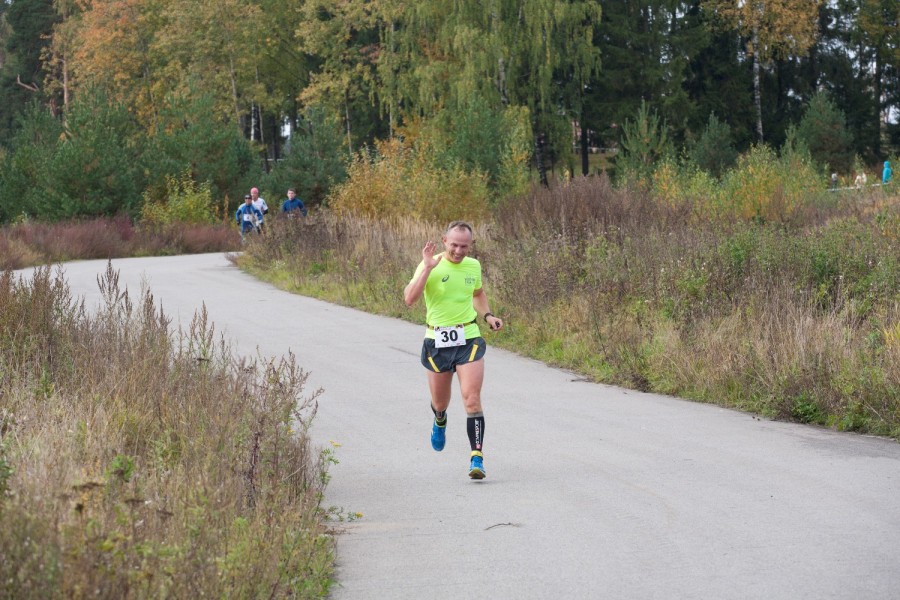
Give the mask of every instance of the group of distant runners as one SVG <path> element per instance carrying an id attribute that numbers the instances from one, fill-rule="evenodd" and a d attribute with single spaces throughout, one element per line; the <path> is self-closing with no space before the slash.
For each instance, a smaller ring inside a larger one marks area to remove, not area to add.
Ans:
<path id="1" fill-rule="evenodd" d="M 881 184 L 882 186 L 886 186 L 892 182 L 892 169 L 889 161 L 885 161 L 882 173 Z M 852 186 L 857 189 L 862 189 L 867 187 L 867 176 L 864 170 L 857 173 Z M 838 186 L 839 177 L 837 172 L 833 172 L 831 175 L 831 190 L 833 191 L 839 189 Z"/>
<path id="2" fill-rule="evenodd" d="M 258 188 L 254 187 L 244 197 L 244 203 L 237 210 L 235 214 L 237 223 L 240 228 L 242 241 L 248 233 L 256 232 L 258 235 L 263 233 L 265 216 L 269 211 L 267 203 L 259 194 Z M 291 188 L 287 192 L 287 198 L 282 204 L 282 214 L 290 218 L 296 217 L 298 215 L 307 216 L 308 211 L 301 199 L 297 197 L 295 189 Z"/>

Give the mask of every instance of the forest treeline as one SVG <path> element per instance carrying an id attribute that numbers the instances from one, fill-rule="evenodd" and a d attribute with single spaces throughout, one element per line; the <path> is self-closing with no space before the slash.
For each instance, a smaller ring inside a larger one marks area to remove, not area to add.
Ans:
<path id="1" fill-rule="evenodd" d="M 361 0 L 5 0 L 0 11 L 0 223 L 31 217 L 50 219 L 140 212 L 145 204 L 165 202 L 179 191 L 171 183 L 186 178 L 208 188 L 212 203 L 232 202 L 253 184 L 274 195 L 293 185 L 305 200 L 320 201 L 345 193 L 334 186 L 367 172 L 366 163 L 385 156 L 403 177 L 429 175 L 422 194 L 457 186 L 479 203 L 519 193 L 534 179 L 546 180 L 547 172 L 631 174 L 666 157 L 689 162 L 716 178 L 754 146 L 806 146 L 819 168 L 847 175 L 895 155 L 900 144 L 900 4 L 893 0 L 785 0 L 748 3 L 735 0 L 568 0 L 422 1 Z M 613 157 L 599 163 L 593 152 Z"/>

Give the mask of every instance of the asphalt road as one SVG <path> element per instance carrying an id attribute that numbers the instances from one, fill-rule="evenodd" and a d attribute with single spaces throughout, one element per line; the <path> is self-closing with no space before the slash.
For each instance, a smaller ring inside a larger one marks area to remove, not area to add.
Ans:
<path id="1" fill-rule="evenodd" d="M 219 254 L 118 260 L 112 262 L 134 295 L 145 283 L 169 314 L 185 323 L 204 302 L 212 319 L 240 353 L 280 356 L 292 349 L 302 367 L 311 372 L 310 386 L 325 388 L 312 432 L 318 445 L 338 444 L 326 503 L 364 516 L 341 526 L 335 599 L 584 598 L 631 599 L 883 599 L 900 597 L 900 444 L 893 441 L 765 420 L 708 405 L 588 383 L 574 375 L 495 348 L 488 348 L 484 394 L 486 480 L 474 483 L 466 477 L 469 453 L 464 416 L 456 387 L 450 409 L 447 448 L 436 454 L 428 444 L 431 419 L 424 371 L 418 360 L 423 327 L 284 293 L 241 272 Z M 97 304 L 96 278 L 106 261 L 72 262 L 64 266 L 73 293 Z"/>

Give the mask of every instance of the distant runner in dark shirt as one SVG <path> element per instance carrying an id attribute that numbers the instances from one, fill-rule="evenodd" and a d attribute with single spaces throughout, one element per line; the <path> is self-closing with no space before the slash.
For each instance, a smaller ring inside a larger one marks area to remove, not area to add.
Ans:
<path id="1" fill-rule="evenodd" d="M 282 206 L 282 213 L 290 217 L 295 217 L 298 210 L 303 217 L 307 216 L 307 209 L 302 201 L 296 195 L 295 189 L 292 188 L 287 191 L 287 200 L 285 200 Z"/>

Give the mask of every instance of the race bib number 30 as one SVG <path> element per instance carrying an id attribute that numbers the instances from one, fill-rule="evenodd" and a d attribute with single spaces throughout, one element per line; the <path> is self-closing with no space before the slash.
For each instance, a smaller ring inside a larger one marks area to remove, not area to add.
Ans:
<path id="1" fill-rule="evenodd" d="M 434 327 L 435 339 L 435 348 L 441 348 L 460 346 L 465 345 L 466 341 L 465 334 L 465 325 L 455 325 L 457 326 L 439 327 Z"/>

